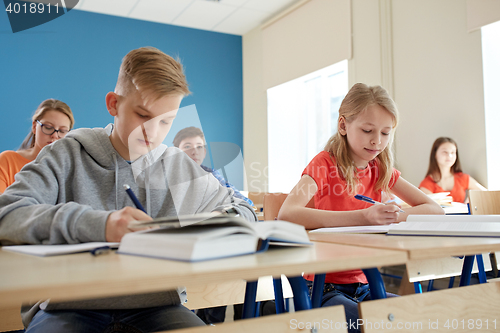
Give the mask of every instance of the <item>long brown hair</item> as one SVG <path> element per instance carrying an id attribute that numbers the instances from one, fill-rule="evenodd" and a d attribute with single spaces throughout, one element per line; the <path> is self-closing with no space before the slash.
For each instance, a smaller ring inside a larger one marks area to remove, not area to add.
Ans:
<path id="1" fill-rule="evenodd" d="M 456 159 L 455 163 L 451 166 L 450 171 L 453 174 L 462 172 L 457 143 L 452 139 L 448 137 L 438 137 L 434 142 L 431 151 L 430 155 L 428 171 L 427 172 L 426 177 L 430 175 L 436 183 L 441 180 L 441 172 L 438 165 L 436 157 L 436 153 L 440 146 L 444 143 L 452 143 L 456 148 Z"/>
<path id="2" fill-rule="evenodd" d="M 343 100 L 339 109 L 339 125 L 341 117 L 344 117 L 346 122 L 351 122 L 355 120 L 358 115 L 372 105 L 379 105 L 388 111 L 393 117 L 393 129 L 396 128 L 398 120 L 398 111 L 395 103 L 384 88 L 380 86 L 371 86 L 361 83 L 356 83 L 349 91 Z M 336 158 L 338 170 L 345 180 L 347 185 L 347 190 L 350 195 L 354 195 L 358 181 L 356 173 L 356 168 L 353 161 L 350 156 L 347 140 L 347 136 L 342 136 L 338 130 L 328 141 L 324 149 Z M 389 142 L 387 146 L 376 158 L 379 163 L 379 177 L 375 186 L 376 191 L 380 189 L 385 192 L 389 192 L 389 185 L 392 174 L 394 162 L 394 155 L 392 146 L 395 130 L 391 131 Z"/>
<path id="3" fill-rule="evenodd" d="M 60 112 L 64 114 L 69 118 L 70 122 L 70 129 L 72 129 L 74 124 L 74 119 L 73 114 L 69 106 L 65 103 L 61 101 L 54 99 L 47 99 L 42 102 L 35 111 L 32 117 L 32 122 L 42 119 L 45 114 L 49 111 L 56 111 Z M 20 146 L 19 150 L 23 150 L 34 147 L 35 143 L 35 135 L 31 129 L 30 132 L 24 140 Z"/>

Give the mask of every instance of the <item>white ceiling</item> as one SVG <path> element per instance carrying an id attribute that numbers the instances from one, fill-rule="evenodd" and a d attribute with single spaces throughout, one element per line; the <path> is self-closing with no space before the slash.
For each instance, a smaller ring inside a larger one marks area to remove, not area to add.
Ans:
<path id="1" fill-rule="evenodd" d="M 242 35 L 294 4 L 301 0 L 181 0 L 80 0 L 75 9 L 130 18 L 156 22 L 237 35 Z"/>

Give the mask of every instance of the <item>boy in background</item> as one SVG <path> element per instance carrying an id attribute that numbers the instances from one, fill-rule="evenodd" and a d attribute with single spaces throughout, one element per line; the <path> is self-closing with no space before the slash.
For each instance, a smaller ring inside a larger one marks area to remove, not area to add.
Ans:
<path id="1" fill-rule="evenodd" d="M 221 174 L 216 170 L 206 166 L 202 165 L 206 155 L 206 141 L 202 130 L 193 126 L 191 127 L 187 127 L 179 131 L 174 138 L 173 143 L 174 146 L 182 150 L 203 169 L 208 172 L 212 173 L 215 178 L 224 186 L 233 189 L 235 197 L 245 200 L 250 206 L 254 206 L 253 202 L 238 191 L 232 184 L 225 180 Z"/>
<path id="2" fill-rule="evenodd" d="M 33 162 L 24 167 L 16 177 L 16 182 L 0 196 L 0 240 L 1 244 L 67 244 L 97 241 L 119 242 L 126 233 L 135 231 L 128 228 L 130 221 L 148 220 L 153 217 L 183 215 L 214 211 L 223 212 L 231 208 L 250 221 L 257 220 L 253 209 L 244 201 L 233 197 L 231 190 L 221 186 L 215 178 L 205 172 L 183 152 L 176 148 L 167 148 L 162 142 L 169 130 L 182 100 L 189 92 L 181 64 L 156 48 L 141 48 L 129 52 L 122 61 L 115 90 L 106 94 L 106 107 L 115 120 L 105 128 L 80 129 L 70 132 L 64 139 L 44 148 Z M 23 322 L 28 332 L 151 332 L 203 325 L 196 315 L 180 304 L 185 298 L 185 288 L 163 292 L 61 303 L 45 301 L 23 306 L 22 311 Z M 124 183 L 130 185 L 147 212 L 135 208 L 123 188 Z"/>

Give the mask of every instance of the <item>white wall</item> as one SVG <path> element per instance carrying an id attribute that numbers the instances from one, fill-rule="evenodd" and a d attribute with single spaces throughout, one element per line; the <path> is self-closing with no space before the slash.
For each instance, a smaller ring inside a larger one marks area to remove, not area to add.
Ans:
<path id="1" fill-rule="evenodd" d="M 480 31 L 467 33 L 466 0 L 400 0 L 392 2 L 393 22 L 394 96 L 401 113 L 401 123 L 396 135 L 397 163 L 405 178 L 417 186 L 427 170 L 430 148 L 435 139 L 440 136 L 450 136 L 457 142 L 463 169 L 483 184 L 487 184 L 485 127 L 484 118 L 484 100 L 482 70 L 481 38 Z"/>
<path id="2" fill-rule="evenodd" d="M 260 28 L 256 28 L 243 36 L 243 106 L 244 110 L 243 119 L 243 141 L 245 156 L 245 169 L 247 177 L 247 186 L 246 190 L 257 192 L 267 192 L 268 185 L 267 180 L 267 167 L 268 163 L 267 144 L 267 95 L 263 85 L 262 54 L 262 36 Z"/>
<path id="3" fill-rule="evenodd" d="M 396 136 L 396 164 L 406 179 L 417 186 L 424 176 L 427 168 L 430 149 L 433 141 L 440 136 L 451 136 L 458 142 L 461 160 L 465 172 L 469 173 L 481 183 L 487 184 L 483 90 L 480 31 L 467 33 L 466 0 L 381 0 L 377 1 L 352 0 L 352 6 L 353 57 L 349 62 L 349 80 L 351 85 L 357 82 L 384 85 L 393 96 L 400 110 L 401 120 Z M 268 191 L 264 171 L 267 164 L 267 126 L 266 94 L 262 84 L 262 46 L 260 29 L 256 28 L 243 37 L 244 123 L 244 140 L 245 162 L 248 178 L 248 191 Z"/>

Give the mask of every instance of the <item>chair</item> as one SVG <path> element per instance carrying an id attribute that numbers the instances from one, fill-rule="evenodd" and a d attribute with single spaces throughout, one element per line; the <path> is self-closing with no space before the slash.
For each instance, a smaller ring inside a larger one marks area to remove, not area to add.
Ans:
<path id="1" fill-rule="evenodd" d="M 6 308 L 0 309 L 0 332 L 8 332 L 20 330 L 24 329 L 21 319 L 21 307 L 20 305 L 16 307 Z"/>
<path id="2" fill-rule="evenodd" d="M 500 215 L 500 191 L 490 191 L 470 190 L 469 193 L 469 199 L 470 211 L 472 215 Z M 490 258 L 493 271 L 495 276 L 498 277 L 499 272 L 498 269 L 498 260 L 496 259 L 500 257 L 500 252 L 490 253 Z"/>
<path id="3" fill-rule="evenodd" d="M 263 204 L 264 196 L 268 193 L 266 192 L 248 192 L 248 198 L 253 202 L 256 209 L 257 216 L 259 220 L 263 220 L 264 219 L 263 214 Z"/>
<path id="4" fill-rule="evenodd" d="M 469 202 L 471 209 L 471 215 L 496 215 L 500 214 L 500 191 L 490 191 L 470 190 L 469 193 Z"/>
<path id="5" fill-rule="evenodd" d="M 264 216 L 264 220 L 273 220 L 277 219 L 278 214 L 281 207 L 286 198 L 287 198 L 288 194 L 282 193 L 276 192 L 278 193 L 268 193 L 264 195 L 263 202 Z M 305 207 L 314 208 L 314 196 Z"/>

